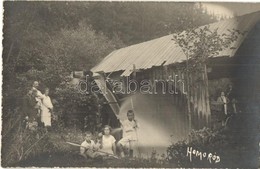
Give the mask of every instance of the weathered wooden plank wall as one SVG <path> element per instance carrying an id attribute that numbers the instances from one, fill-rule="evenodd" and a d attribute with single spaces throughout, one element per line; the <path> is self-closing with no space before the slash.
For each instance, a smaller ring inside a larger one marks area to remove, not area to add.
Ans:
<path id="1" fill-rule="evenodd" d="M 203 72 L 194 72 L 189 75 L 190 86 L 190 94 L 191 110 L 192 122 L 191 127 L 194 129 L 198 129 L 202 128 L 206 126 L 209 127 L 210 125 L 211 114 L 210 109 L 209 100 L 208 85 L 208 81 L 206 72 L 202 71 Z M 178 83 L 173 82 L 173 84 L 167 83 L 167 85 L 176 85 L 177 90 L 181 94 L 172 94 L 178 96 L 171 96 L 173 103 L 180 108 L 181 112 L 176 112 L 176 118 L 180 118 L 184 119 L 185 123 L 188 123 L 187 99 L 187 95 L 182 92 L 187 92 L 187 85 L 186 74 L 182 72 L 180 67 L 176 66 L 163 66 L 159 67 L 155 67 L 149 70 L 144 71 L 149 73 L 149 77 L 152 81 L 157 80 L 162 80 L 166 81 L 170 79 L 177 80 L 177 81 L 182 80 L 185 88 L 183 90 L 183 86 L 182 82 L 176 82 Z"/>

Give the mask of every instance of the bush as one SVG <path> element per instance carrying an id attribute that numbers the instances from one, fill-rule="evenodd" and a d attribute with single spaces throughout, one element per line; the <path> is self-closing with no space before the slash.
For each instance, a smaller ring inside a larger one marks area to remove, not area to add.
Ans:
<path id="1" fill-rule="evenodd" d="M 90 95 L 80 93 L 76 87 L 68 85 L 64 85 L 56 89 L 54 96 L 57 102 L 55 106 L 55 110 L 59 118 L 59 122 L 64 122 L 64 127 L 69 127 L 78 128 L 84 131 L 88 130 L 94 132 L 100 130 L 101 125 L 100 114 L 98 107 L 98 97 L 92 94 L 88 94 Z"/>
<path id="2" fill-rule="evenodd" d="M 257 125 L 253 125 L 249 127 L 244 124 L 251 123 L 257 123 L 253 121 L 253 115 L 245 114 L 240 116 L 236 114 L 236 118 L 232 119 L 232 122 L 237 125 L 221 129 L 215 130 L 211 130 L 207 128 L 202 129 L 197 131 L 193 130 L 189 135 L 188 139 L 173 144 L 168 147 L 167 152 L 167 157 L 168 161 L 172 164 L 176 164 L 176 167 L 230 167 L 235 168 L 239 167 L 250 168 L 257 168 L 258 164 L 258 141 L 256 135 L 257 132 L 249 132 L 257 129 Z M 198 152 L 206 153 L 206 157 L 201 159 L 200 159 Z M 193 152 L 190 153 L 191 147 Z M 217 155 L 220 160 L 217 160 Z M 193 157 L 191 162 L 190 157 Z M 194 152 L 195 149 L 195 154 L 193 154 Z"/>
<path id="3" fill-rule="evenodd" d="M 228 145 L 228 139 L 224 133 L 223 135 L 223 131 L 213 131 L 207 128 L 204 128 L 200 130 L 192 130 L 189 135 L 187 139 L 174 143 L 167 148 L 167 158 L 169 162 L 176 165 L 176 167 L 208 167 L 217 166 L 220 164 L 218 163 L 214 163 L 214 159 L 213 161 L 212 159 L 210 163 L 207 158 L 209 153 L 212 153 L 212 155 L 218 155 L 222 153 L 221 151 L 226 149 Z M 196 155 L 192 155 L 192 161 L 190 161 L 190 155 L 187 153 L 188 149 L 193 148 L 193 150 L 196 150 L 203 153 L 205 152 L 207 153 L 207 157 L 200 160 L 200 158 L 195 156 Z"/>
<path id="4" fill-rule="evenodd" d="M 16 111 L 10 112 L 8 113 L 12 113 L 9 118 L 4 121 L 3 120 L 2 141 L 2 164 L 4 167 L 16 165 L 15 164 L 37 154 L 47 152 L 54 152 L 57 150 L 53 144 L 49 141 L 49 137 L 46 131 L 42 128 L 38 128 L 38 129 L 34 131 L 27 129 L 25 129 L 25 123 L 22 118 L 23 117 L 19 114 L 19 110 L 17 109 Z"/>

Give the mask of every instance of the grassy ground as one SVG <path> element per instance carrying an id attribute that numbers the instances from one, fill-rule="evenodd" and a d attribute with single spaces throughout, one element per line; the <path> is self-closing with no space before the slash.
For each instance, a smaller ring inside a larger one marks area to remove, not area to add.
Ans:
<path id="1" fill-rule="evenodd" d="M 81 156 L 76 153 L 70 152 L 65 152 L 61 153 L 58 153 L 42 154 L 36 157 L 27 159 L 27 160 L 17 164 L 17 166 L 26 167 L 36 166 L 39 167 L 92 167 L 138 167 L 136 168 L 145 167 L 169 167 L 172 165 L 166 164 L 161 164 L 147 160 L 141 159 L 119 159 L 99 160 L 85 159 L 85 158 Z"/>
<path id="2" fill-rule="evenodd" d="M 216 165 L 211 164 L 206 160 L 198 161 L 197 165 L 195 160 L 191 163 L 186 155 L 187 151 L 187 143 L 172 150 L 172 152 L 177 152 L 178 157 L 168 163 L 165 161 L 159 161 L 155 159 L 142 159 L 138 158 L 132 159 L 127 158 L 123 159 L 97 160 L 86 159 L 79 155 L 79 147 L 73 146 L 66 143 L 68 141 L 80 144 L 84 139 L 81 131 L 70 129 L 64 129 L 60 131 L 56 131 L 48 132 L 46 136 L 51 144 L 51 150 L 50 148 L 42 153 L 31 156 L 20 162 L 13 165 L 14 166 L 29 167 L 33 166 L 40 167 L 139 167 L 137 168 L 144 167 L 199 167 L 228 167 L 235 168 L 239 167 L 248 168 L 258 168 L 254 166 L 259 166 L 259 157 L 258 145 L 259 141 L 256 135 L 259 135 L 257 126 L 260 125 L 254 121 L 255 117 L 247 115 L 245 116 L 237 116 L 237 118 L 232 121 L 228 130 L 223 130 L 220 135 L 215 135 L 214 131 L 206 138 L 213 138 L 206 142 L 200 141 L 196 142 L 196 138 L 192 147 L 200 150 L 204 150 L 209 153 L 210 152 L 215 153 L 221 157 L 221 162 Z M 195 136 L 199 138 L 200 134 L 204 134 L 202 132 L 198 132 Z M 183 162 L 181 164 L 177 161 Z"/>
<path id="3" fill-rule="evenodd" d="M 46 135 L 48 139 L 53 145 L 53 151 L 46 152 L 35 156 L 28 157 L 27 159 L 16 164 L 13 166 L 28 167 L 36 166 L 39 167 L 139 167 L 172 167 L 174 166 L 167 163 L 165 161 L 160 161 L 148 159 L 135 158 L 129 159 L 130 158 L 116 159 L 96 160 L 90 159 L 86 159 L 79 155 L 79 147 L 70 145 L 65 142 L 68 141 L 76 143 L 80 143 L 83 139 L 81 131 L 76 130 L 66 130 L 62 131 L 54 131 L 50 132 Z"/>

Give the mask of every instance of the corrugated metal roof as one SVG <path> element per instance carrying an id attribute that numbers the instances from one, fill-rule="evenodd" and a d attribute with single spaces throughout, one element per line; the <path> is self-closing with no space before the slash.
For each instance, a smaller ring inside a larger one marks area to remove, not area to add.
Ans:
<path id="1" fill-rule="evenodd" d="M 106 57 L 97 65 L 90 71 L 95 72 L 103 72 L 108 73 L 122 70 L 126 71 L 122 75 L 126 76 L 130 75 L 134 64 L 136 69 L 148 69 L 154 66 L 167 65 L 182 62 L 187 59 L 181 48 L 172 39 L 174 35 L 168 35 L 163 37 L 130 46 L 116 50 L 111 53 Z M 213 30 L 217 28 L 219 34 L 228 33 L 228 29 L 229 30 L 235 29 L 241 32 L 249 32 L 256 23 L 260 18 L 260 12 L 249 14 L 233 18 L 210 24 L 204 26 L 209 26 L 209 29 Z M 222 56 L 233 56 L 243 41 L 246 36 L 240 36 L 237 41 L 232 44 L 234 48 L 221 51 L 217 57 Z M 197 29 L 204 27 L 202 26 Z M 181 32 L 184 33 L 185 31 Z"/>
<path id="2" fill-rule="evenodd" d="M 108 72 L 112 72 L 122 70 L 129 70 L 133 69 L 133 64 L 135 65 L 136 69 L 147 69 L 152 67 L 153 66 L 158 66 L 169 59 L 169 56 L 173 56 L 174 54 L 182 52 L 182 49 L 177 45 L 175 43 L 172 39 L 172 35 L 168 35 L 160 38 L 145 42 L 127 47 L 117 50 L 111 53 L 102 61 L 95 67 L 91 70 L 94 72 L 103 71 L 107 73 Z M 181 59 L 180 57 L 180 61 L 182 61 Z"/>

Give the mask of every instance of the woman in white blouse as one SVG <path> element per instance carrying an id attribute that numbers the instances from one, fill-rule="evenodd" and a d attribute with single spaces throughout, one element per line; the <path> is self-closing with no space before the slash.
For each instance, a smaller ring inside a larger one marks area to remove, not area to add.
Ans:
<path id="1" fill-rule="evenodd" d="M 45 127 L 48 126 L 50 127 L 51 125 L 51 115 L 53 108 L 53 106 L 51 100 L 49 96 L 49 88 L 46 88 L 44 94 L 43 93 L 42 103 L 41 110 L 42 108 L 41 115 L 41 122 L 43 122 Z"/>

